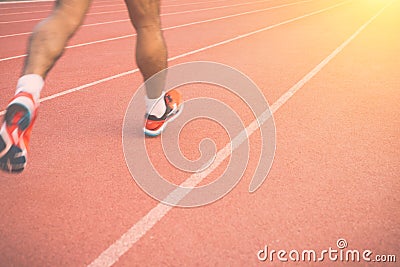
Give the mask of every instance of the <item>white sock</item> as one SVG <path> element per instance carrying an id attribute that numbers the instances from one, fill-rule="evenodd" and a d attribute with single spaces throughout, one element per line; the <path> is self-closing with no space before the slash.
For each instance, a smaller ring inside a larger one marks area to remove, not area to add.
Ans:
<path id="1" fill-rule="evenodd" d="M 34 74 L 28 74 L 23 76 L 18 80 L 16 92 L 17 95 L 20 92 L 25 92 L 30 93 L 33 97 L 36 103 L 38 102 L 40 97 L 40 93 L 44 85 L 44 81 L 42 77 L 40 75 Z"/>
<path id="2" fill-rule="evenodd" d="M 164 114 L 166 110 L 166 107 L 164 99 L 165 93 L 164 91 L 159 98 L 153 99 L 149 99 L 146 95 L 145 99 L 146 107 L 146 113 L 152 115 L 156 116 L 157 118 L 161 118 Z"/>

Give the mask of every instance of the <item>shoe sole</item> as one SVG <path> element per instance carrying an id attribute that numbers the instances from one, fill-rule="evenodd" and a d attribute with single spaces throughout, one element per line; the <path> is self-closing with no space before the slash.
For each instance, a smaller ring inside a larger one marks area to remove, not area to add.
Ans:
<path id="1" fill-rule="evenodd" d="M 12 117 L 14 116 L 17 111 L 21 109 L 27 114 L 21 118 L 20 122 L 20 126 L 23 130 L 21 136 L 23 136 L 27 130 L 32 120 L 31 118 L 31 114 L 28 108 L 24 104 L 25 100 L 23 103 L 14 103 L 10 104 L 7 108 L 7 112 L 5 117 L 4 122 L 0 131 L 0 170 L 7 172 L 14 173 L 18 173 L 22 172 L 25 168 L 27 163 L 27 154 L 25 146 L 21 148 L 11 142 L 11 137 L 8 133 L 6 124 L 10 122 Z"/>
<path id="2" fill-rule="evenodd" d="M 20 173 L 25 169 L 27 162 L 27 158 L 25 153 L 18 147 L 14 145 L 13 144 L 2 159 L 0 159 L 0 169 L 6 172 L 13 173 Z"/>

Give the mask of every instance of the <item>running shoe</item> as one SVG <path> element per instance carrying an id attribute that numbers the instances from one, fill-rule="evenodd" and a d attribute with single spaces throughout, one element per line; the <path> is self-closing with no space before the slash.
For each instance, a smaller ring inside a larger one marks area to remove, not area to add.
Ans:
<path id="1" fill-rule="evenodd" d="M 11 100 L 7 107 L 3 123 L 0 130 L 0 169 L 4 171 L 17 173 L 23 171 L 27 163 L 27 155 L 28 145 L 33 125 L 37 115 L 38 104 L 34 100 L 31 94 L 24 92 L 20 92 Z"/>
<path id="2" fill-rule="evenodd" d="M 166 110 L 163 116 L 159 118 L 153 115 L 146 114 L 146 117 L 144 131 L 145 135 L 153 137 L 160 135 L 164 130 L 167 124 L 177 118 L 182 110 L 183 106 L 182 101 L 182 97 L 180 92 L 176 90 L 171 90 L 165 93 L 164 99 L 166 107 Z"/>

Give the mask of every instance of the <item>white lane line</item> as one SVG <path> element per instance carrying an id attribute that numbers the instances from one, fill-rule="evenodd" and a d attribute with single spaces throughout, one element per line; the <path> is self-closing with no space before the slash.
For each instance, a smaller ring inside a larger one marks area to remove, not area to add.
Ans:
<path id="1" fill-rule="evenodd" d="M 53 9 L 51 9 L 52 5 L 48 6 L 40 6 L 34 5 L 36 6 L 28 7 L 14 7 L 15 8 L 23 8 L 44 7 L 48 7 L 50 8 L 45 10 L 25 11 L 12 13 L 8 13 L 0 14 L 0 16 L 11 15 L 18 15 L 25 14 L 40 13 L 49 12 Z M 193 5 L 204 4 L 222 2 L 226 2 L 229 0 L 216 0 L 214 1 L 207 1 L 197 2 L 187 3 L 168 5 L 161 5 L 161 8 L 176 7 Z M 106 5 L 102 5 L 96 6 L 98 5 L 92 5 L 92 8 L 114 7 L 119 6 L 125 6 L 125 4 L 104 4 Z M 11 9 L 13 9 L 13 7 L 5 7 L 7 8 L 0 8 L 0 10 Z"/>
<path id="2" fill-rule="evenodd" d="M 122 19 L 118 20 L 109 21 L 94 23 L 88 24 L 84 24 L 80 27 L 85 27 L 96 26 L 110 24 L 118 23 L 123 22 L 130 22 L 130 19 Z M 26 32 L 11 34 L 4 35 L 0 36 L 0 38 L 5 38 L 19 36 L 24 35 L 28 35 L 32 33 L 32 31 L 28 32 Z"/>
<path id="3" fill-rule="evenodd" d="M 9 4 L 19 4 L 32 3 L 51 2 L 55 2 L 55 0 L 26 0 L 24 1 L 10 1 L 0 2 L 0 6 L 2 5 Z M 31 6 L 14 7 L 16 6 L 8 7 L 0 7 L 0 11 L 1 10 L 7 9 L 24 8 L 43 7 L 47 7 L 47 5 L 29 5 Z M 101 3 L 105 3 L 112 2 L 112 3 L 115 1 L 108 1 L 96 0 L 95 2 L 96 4 Z"/>
<path id="4" fill-rule="evenodd" d="M 320 10 L 316 11 L 297 17 L 275 24 L 265 27 L 261 29 L 244 34 L 207 46 L 194 50 L 169 58 L 168 61 L 172 61 L 194 54 L 225 44 L 259 33 L 268 30 L 305 18 L 330 10 L 343 5 L 351 0 L 347 0 Z M 95 85 L 108 81 L 131 74 L 135 73 L 139 71 L 139 69 L 134 69 L 129 71 L 121 73 L 111 76 L 86 84 L 73 88 L 39 99 L 41 103 L 52 99 L 66 95 Z M 0 116 L 5 115 L 5 110 L 0 111 Z"/>
<path id="5" fill-rule="evenodd" d="M 203 4 L 205 4 L 219 2 L 231 2 L 228 0 L 216 0 L 214 1 L 202 1 L 198 2 L 188 3 L 175 4 L 162 6 L 163 7 L 177 7 L 185 5 Z"/>
<path id="6" fill-rule="evenodd" d="M 6 61 L 14 59 L 22 58 L 26 56 L 26 54 L 21 55 L 15 56 L 14 56 L 0 59 L 0 63 L 2 61 Z"/>
<path id="7" fill-rule="evenodd" d="M 258 1 L 229 5 L 221 6 L 206 8 L 194 9 L 190 10 L 180 11 L 169 13 L 165 13 L 160 15 L 163 16 L 172 15 L 189 13 L 201 11 L 211 10 L 225 8 L 233 7 L 237 6 L 246 5 L 257 3 L 273 1 L 271 0 L 262 0 Z M 0 21 L 0 24 L 8 24 L 24 22 L 37 21 L 47 18 L 45 17 L 41 17 L 43 18 L 27 19 L 22 20 L 6 21 Z M 116 13 L 127 12 L 126 8 L 121 10 L 107 11 L 91 13 L 86 14 L 89 15 L 94 15 L 105 14 Z"/>
<path id="8" fill-rule="evenodd" d="M 36 8 L 49 8 L 53 6 L 53 4 L 49 5 L 46 3 L 42 5 L 20 6 L 12 6 L 4 7 L 0 6 L 0 11 L 14 9 L 19 9 Z M 0 2 L 3 3 L 5 2 Z"/>
<path id="9" fill-rule="evenodd" d="M 24 1 L 14 1 L 0 2 L 0 5 L 5 4 L 16 4 L 29 3 L 44 2 L 54 2 L 54 0 L 28 0 Z"/>
<path id="10" fill-rule="evenodd" d="M 175 4 L 170 5 L 170 4 L 160 6 L 163 8 L 164 7 L 172 7 L 188 5 L 203 4 L 213 3 L 222 2 L 231 2 L 228 0 L 213 0 L 209 1 L 205 1 L 191 2 L 187 3 Z"/>
<path id="11" fill-rule="evenodd" d="M 15 15 L 31 14 L 40 13 L 50 13 L 48 12 L 52 11 L 51 6 L 48 6 L 51 8 L 44 10 L 26 11 L 10 13 L 6 13 L 0 14 L 0 16 Z M 92 7 L 95 8 L 112 7 L 121 6 L 125 6 L 125 4 L 111 4 L 107 5 L 104 5 Z M 90 14 L 89 12 L 88 14 Z"/>
<path id="12" fill-rule="evenodd" d="M 24 32 L 20 33 L 10 34 L 0 36 L 0 38 L 5 38 L 19 36 L 31 34 L 33 32 Z"/>
<path id="13" fill-rule="evenodd" d="M 23 1 L 10 1 L 0 2 L 0 5 L 9 4 L 19 4 L 32 3 L 49 2 L 56 2 L 53 0 L 27 0 Z M 33 6 L 13 7 L 1 7 L 0 10 L 8 9 L 21 8 L 28 8 L 37 7 L 37 5 L 35 5 Z M 102 1 L 98 0 L 94 2 L 97 4 L 98 3 L 103 3 L 114 2 L 112 1 Z M 40 5 L 40 7 L 44 7 L 44 5 Z M 221 1 L 223 0 L 219 0 Z"/>
<path id="14" fill-rule="evenodd" d="M 47 2 L 56 2 L 53 0 L 41 0 L 43 1 L 37 0 L 33 0 L 29 1 L 14 1 L 4 2 L 0 2 L 0 10 L 18 9 L 35 8 L 49 8 L 53 6 L 53 4 L 49 5 L 46 4 L 48 3 L 44 3 L 43 5 L 31 5 L 17 6 L 13 6 L 1 7 L 1 4 L 10 4 L 8 3 L 15 4 L 34 3 Z M 97 1 L 95 2 L 96 4 L 101 3 L 106 3 L 111 1 Z"/>
<path id="15" fill-rule="evenodd" d="M 109 247 L 98 256 L 93 262 L 89 264 L 90 267 L 105 266 L 111 266 L 118 261 L 121 256 L 123 255 L 142 237 L 174 207 L 159 203 Z M 260 117 L 255 120 L 235 138 L 216 154 L 215 164 L 212 164 L 209 168 L 202 172 L 191 175 L 181 186 L 188 187 L 194 187 L 197 185 L 213 171 L 232 153 L 231 150 L 243 143 L 251 135 L 259 128 L 258 121 L 262 126 L 269 118 L 269 112 L 265 111 Z M 357 36 L 362 31 L 394 1 L 386 5 L 375 15 L 366 22 L 353 34 L 299 81 L 277 100 L 271 107 L 271 111 L 273 114 L 310 80 L 317 74 Z M 180 192 L 179 200 L 183 199 L 189 192 L 184 195 Z M 171 196 L 177 197 L 176 192 L 172 191 L 168 197 Z"/>
<path id="16" fill-rule="evenodd" d="M 7 21 L 0 21 L 0 24 L 10 24 L 15 23 L 28 22 L 35 21 L 39 21 L 45 18 L 43 17 L 44 18 L 30 19 L 21 20 Z"/>
<path id="17" fill-rule="evenodd" d="M 249 5 L 273 1 L 271 0 L 261 0 L 257 1 L 243 3 L 240 3 L 231 5 L 227 5 L 214 7 L 204 8 L 194 10 L 197 12 L 200 11 L 206 11 L 211 10 L 222 9 L 227 8 L 240 6 Z M 173 15 L 180 14 L 191 13 L 191 10 L 185 10 L 187 11 L 183 11 L 171 12 L 165 15 Z"/>
<path id="18" fill-rule="evenodd" d="M 216 9 L 228 8 L 233 7 L 247 5 L 255 4 L 265 2 L 269 2 L 273 0 L 259 0 L 261 1 L 256 1 L 231 5 L 221 6 L 203 9 L 191 10 L 178 12 L 161 14 L 161 16 L 165 16 L 172 15 L 188 13 L 195 11 L 202 11 Z M 102 22 L 87 24 L 83 24 L 81 27 L 95 26 L 123 22 L 128 22 L 131 20 L 129 19 L 119 19 L 121 20 L 117 20 Z M 0 36 L 0 38 L 3 38 L 17 36 L 30 34 L 33 32 L 22 32 L 24 33 L 19 33 L 11 34 Z"/>
<path id="19" fill-rule="evenodd" d="M 211 19 L 200 21 L 183 24 L 169 27 L 163 28 L 164 31 L 174 29 L 195 25 L 199 24 L 212 22 L 225 19 L 230 18 L 257 13 L 285 7 L 304 3 L 309 2 L 314 0 L 304 0 L 298 2 L 276 6 L 266 8 L 262 9 L 245 12 L 226 16 Z M 101 43 L 117 40 L 128 38 L 135 36 L 137 35 L 135 34 L 130 34 L 122 36 L 105 39 L 97 40 L 95 41 L 72 45 L 66 47 L 67 49 L 72 48 L 80 47 L 89 45 Z M 21 55 L 13 56 L 10 57 L 0 59 L 0 62 L 5 61 L 21 58 L 25 57 L 27 55 L 25 54 Z"/>

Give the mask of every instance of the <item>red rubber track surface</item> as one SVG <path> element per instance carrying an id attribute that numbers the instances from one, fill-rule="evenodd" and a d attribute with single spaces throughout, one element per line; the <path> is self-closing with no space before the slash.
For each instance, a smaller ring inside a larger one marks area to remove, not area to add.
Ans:
<path id="1" fill-rule="evenodd" d="M 234 67 L 249 76 L 258 86 L 271 105 L 276 101 L 384 7 L 389 5 L 274 113 L 277 137 L 275 158 L 270 173 L 261 188 L 252 194 L 247 191 L 260 154 L 260 136 L 259 131 L 249 137 L 251 151 L 246 173 L 234 190 L 217 202 L 198 208 L 173 208 L 149 227 L 140 228 L 140 238 L 129 246 L 126 252 L 114 258 L 115 266 L 253 266 L 257 265 L 274 266 L 342 266 L 345 262 L 326 259 L 319 262 L 281 262 L 275 257 L 262 262 L 257 259 L 257 252 L 268 244 L 269 250 L 312 250 L 338 249 L 336 241 L 343 237 L 348 243 L 347 249 L 370 250 L 376 255 L 395 255 L 400 262 L 400 180 L 400 94 L 400 37 L 398 33 L 400 1 L 353 0 L 313 15 L 305 15 L 342 3 L 338 0 L 317 0 L 307 1 L 285 0 L 258 1 L 164 0 L 162 4 L 162 23 L 172 65 L 193 61 L 215 61 Z M 42 102 L 31 140 L 27 170 L 19 175 L 0 173 L 0 266 L 84 266 L 96 260 L 125 233 L 150 213 L 159 203 L 142 191 L 131 176 L 125 163 L 121 134 L 125 112 L 131 98 L 143 81 L 139 73 L 128 74 L 62 95 L 55 95 L 136 68 L 134 57 L 135 35 L 122 1 L 94 1 L 83 26 L 71 40 L 64 54 L 47 78 L 41 97 L 53 97 Z M 29 33 L 37 22 L 50 12 L 52 2 L 0 3 L 0 106 L 3 111 L 12 95 L 23 64 Z M 181 134 L 181 148 L 186 156 L 193 159 L 199 156 L 198 145 L 202 138 L 211 137 L 221 150 L 229 140 L 223 129 L 207 121 L 200 121 L 186 125 Z M 247 126 L 255 119 L 238 99 L 210 86 L 204 86 L 203 90 L 188 90 L 183 99 L 206 96 L 220 99 L 233 107 Z M 147 140 L 153 163 L 160 172 L 170 172 L 171 180 L 178 184 L 188 177 L 173 170 L 164 158 L 159 138 Z M 215 44 L 271 25 L 277 25 L 270 29 L 222 44 Z M 203 183 L 210 181 L 222 173 L 228 163 L 224 162 Z M 374 265 L 361 260 L 347 263 L 351 266 Z M 173 59 L 177 56 L 211 45 L 208 49 Z M 395 266 L 399 263 L 374 263 L 378 266 Z M 278 25 L 293 18 L 300 19 Z M 127 36 L 114 40 L 106 39 Z"/>

